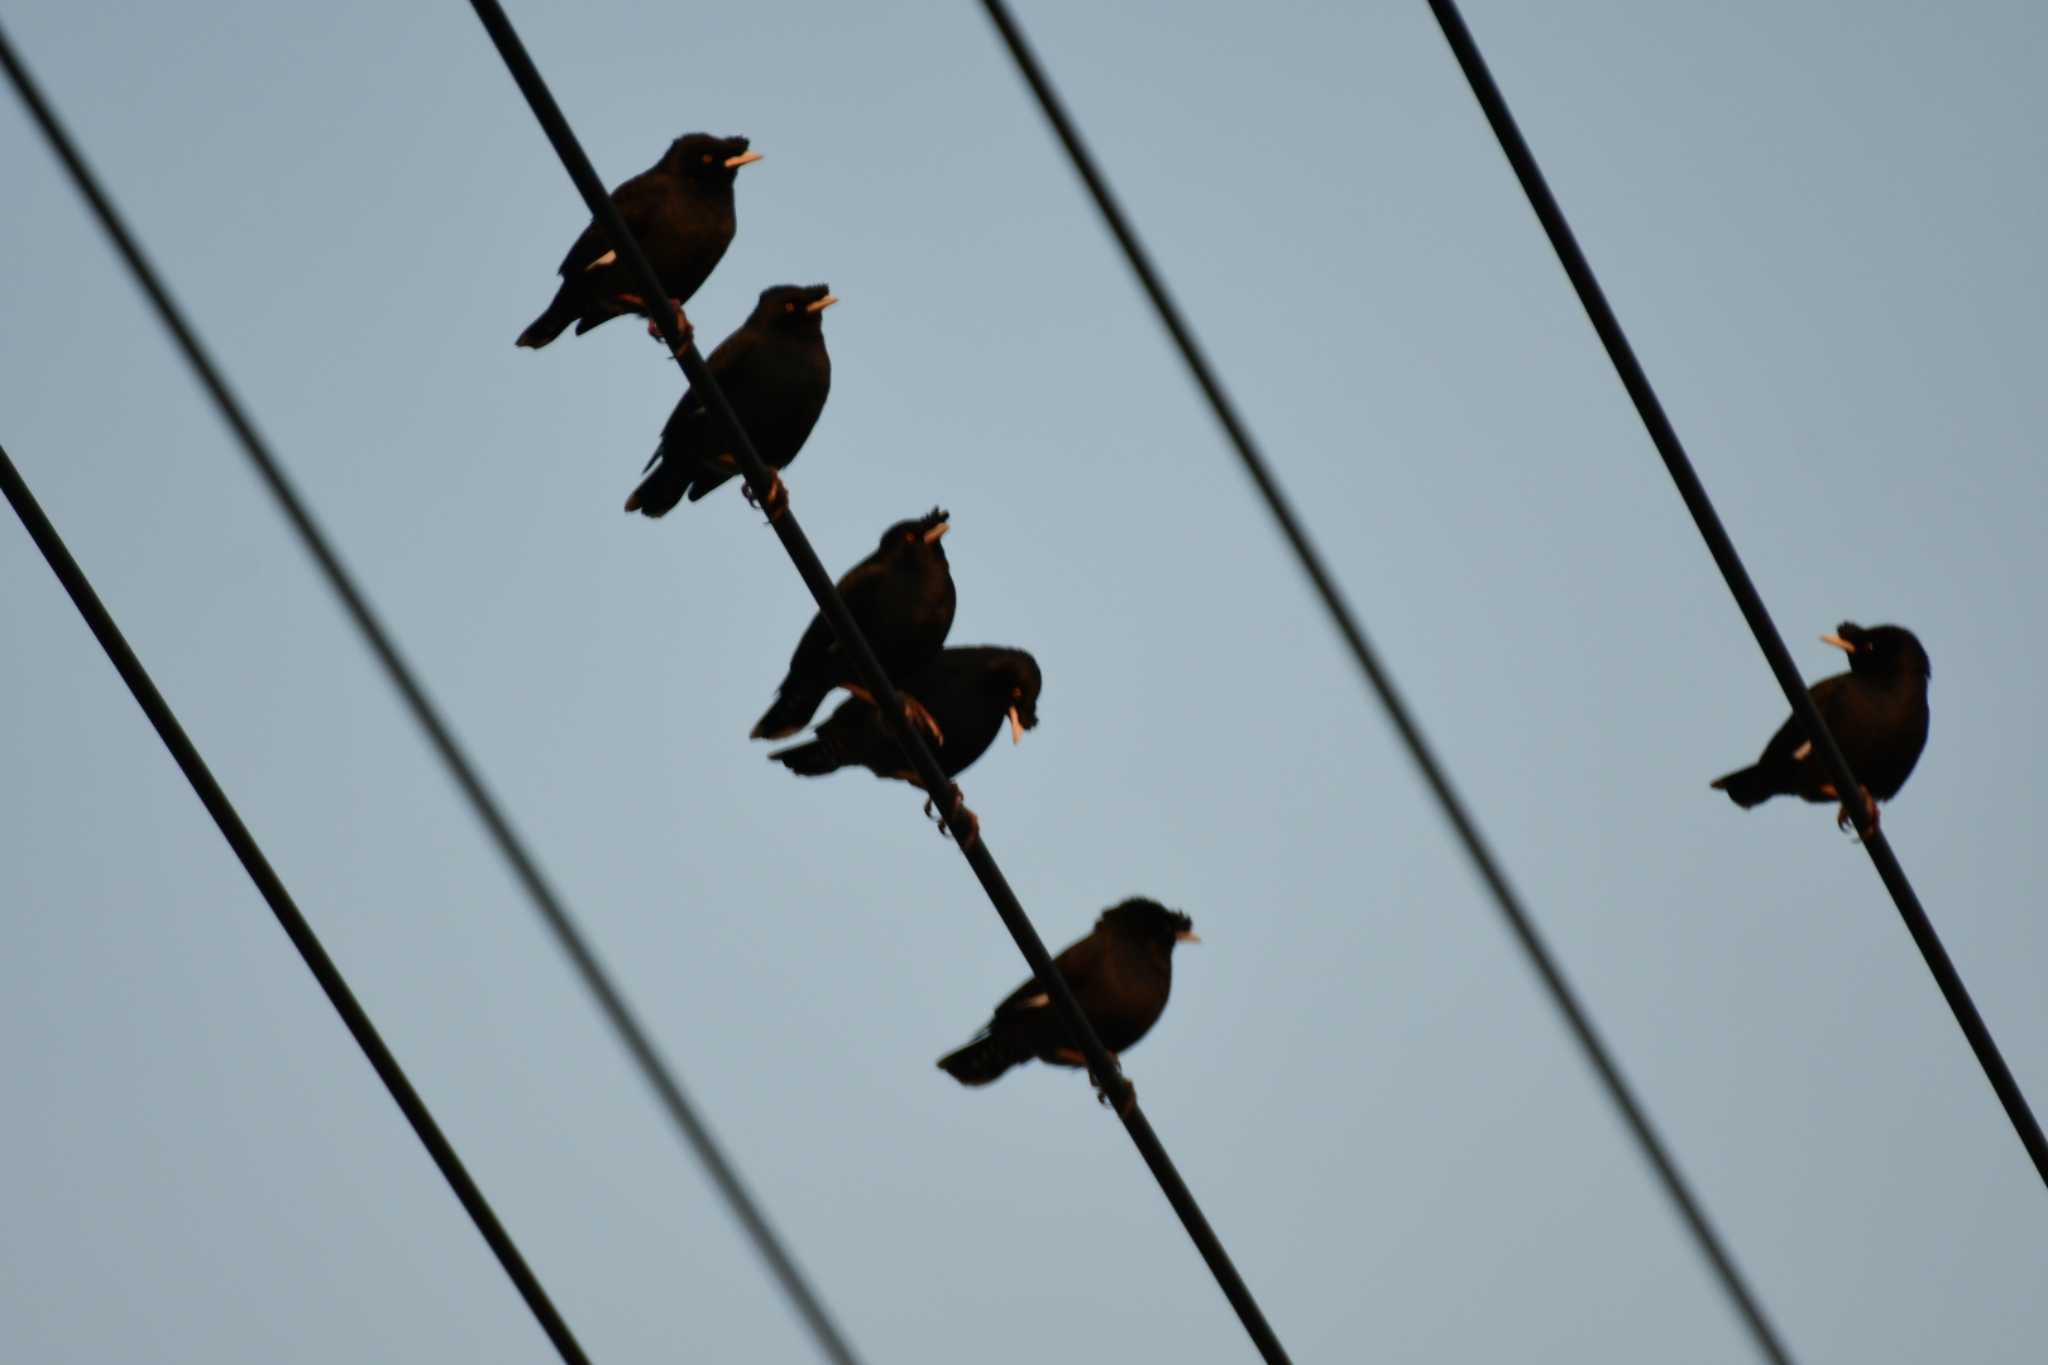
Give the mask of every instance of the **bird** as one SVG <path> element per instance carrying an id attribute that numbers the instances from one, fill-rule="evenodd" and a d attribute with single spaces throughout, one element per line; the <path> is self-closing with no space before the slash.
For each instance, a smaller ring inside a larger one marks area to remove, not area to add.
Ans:
<path id="1" fill-rule="evenodd" d="M 1189 916 L 1142 897 L 1129 899 L 1102 912 L 1092 932 L 1061 951 L 1054 961 L 1105 1048 L 1114 1056 L 1140 1041 L 1162 1015 L 1170 993 L 1172 952 L 1179 943 L 1200 943 Z M 1052 1006 L 1049 993 L 1034 976 L 1004 999 L 975 1039 L 938 1060 L 937 1065 L 963 1085 L 978 1086 L 992 1082 L 1014 1066 L 1032 1060 L 1068 1067 L 1086 1066 L 1085 1056 Z"/>
<path id="2" fill-rule="evenodd" d="M 957 596 L 941 540 L 949 529 L 948 513 L 936 507 L 920 519 L 900 521 L 884 532 L 875 551 L 838 581 L 838 590 L 886 673 L 893 679 L 915 675 L 939 652 L 953 621 Z M 828 693 L 837 686 L 866 697 L 851 658 L 842 648 L 822 614 L 815 616 L 798 643 L 775 700 L 751 731 L 752 738 L 773 740 L 791 736 L 807 724 Z M 931 718 L 916 701 L 906 698 L 906 710 L 930 729 Z"/>
<path id="3" fill-rule="evenodd" d="M 824 284 L 807 286 L 779 285 L 764 290 L 747 322 L 720 343 L 708 358 L 708 367 L 763 461 L 778 471 L 793 461 L 819 418 L 830 389 L 831 367 L 822 332 L 822 312 L 839 301 Z M 624 510 L 660 518 L 686 496 L 696 502 L 736 474 L 730 431 L 694 386 L 683 395 L 665 425 L 660 440 Z M 779 500 L 770 492 L 770 511 Z"/>
<path id="4" fill-rule="evenodd" d="M 1822 641 L 1847 652 L 1851 671 L 1822 679 L 1808 693 L 1863 788 L 1864 816 L 1872 830 L 1877 825 L 1877 801 L 1895 797 L 1914 768 L 1928 739 L 1930 716 L 1927 695 L 1932 668 L 1927 653 L 1911 630 L 1893 624 L 1865 628 L 1846 621 Z M 1843 801 L 1839 824 L 1852 823 L 1847 800 L 1841 797 L 1796 714 L 1780 727 L 1754 765 L 1722 776 L 1710 784 L 1746 809 L 1777 795 L 1796 795 L 1809 802 Z"/>
<path id="5" fill-rule="evenodd" d="M 625 181 L 612 192 L 612 201 L 653 268 L 683 327 L 682 307 L 710 275 L 735 235 L 733 184 L 739 168 L 762 159 L 745 138 L 692 133 L 676 139 L 654 167 Z M 517 346 L 537 349 L 548 345 L 573 321 L 578 336 L 625 312 L 651 314 L 658 301 L 647 299 L 594 218 L 572 245 L 558 270 L 563 282 L 545 311 L 519 335 Z"/>
<path id="6" fill-rule="evenodd" d="M 934 753 L 947 778 L 959 775 L 987 750 L 1007 721 L 1014 743 L 1020 743 L 1024 732 L 1036 727 L 1042 676 L 1035 658 L 1021 649 L 990 646 L 945 648 L 923 671 L 903 681 L 900 691 L 919 700 L 943 736 Z M 851 765 L 863 766 L 880 778 L 901 780 L 923 789 L 924 785 L 871 701 L 849 697 L 819 726 L 809 741 L 768 755 L 801 776 L 821 776 Z"/>

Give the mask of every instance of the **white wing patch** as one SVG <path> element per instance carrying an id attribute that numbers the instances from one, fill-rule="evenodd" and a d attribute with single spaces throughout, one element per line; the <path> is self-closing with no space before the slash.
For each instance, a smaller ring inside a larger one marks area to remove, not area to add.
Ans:
<path id="1" fill-rule="evenodd" d="M 1046 1006 L 1049 1002 L 1049 994 L 1042 992 L 1019 1002 L 1017 1008 L 1026 1009 Z"/>
<path id="2" fill-rule="evenodd" d="M 617 250 L 608 250 L 605 254 L 589 263 L 583 270 L 587 271 L 597 269 L 613 263 L 617 260 Z"/>
<path id="3" fill-rule="evenodd" d="M 1796 762 L 1803 761 L 1813 752 L 1813 742 L 1809 739 L 1801 744 L 1792 754 L 1792 760 Z"/>

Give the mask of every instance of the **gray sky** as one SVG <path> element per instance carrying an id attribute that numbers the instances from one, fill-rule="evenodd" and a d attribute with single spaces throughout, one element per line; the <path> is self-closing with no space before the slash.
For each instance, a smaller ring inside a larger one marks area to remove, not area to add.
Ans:
<path id="1" fill-rule="evenodd" d="M 1182 955 L 1171 1009 L 1128 1060 L 1146 1107 L 1297 1360 L 1718 1362 L 1750 1358 L 1747 1342 L 1346 662 L 975 6 L 515 6 L 515 19 L 608 183 L 693 128 L 747 134 L 767 157 L 739 181 L 739 238 L 690 310 L 707 342 L 723 335 L 766 284 L 829 280 L 835 393 L 790 482 L 799 515 L 835 570 L 863 555 L 882 526 L 942 502 L 960 596 L 955 639 L 1033 649 L 1048 683 L 1021 748 L 1001 745 L 962 782 L 1045 937 L 1066 943 L 1114 899 L 1145 892 L 1188 910 L 1208 942 Z M 660 352 L 629 322 L 533 354 L 512 347 L 585 214 L 466 5 L 130 7 L 116 24 L 75 5 L 24 0 L 7 26 L 857 1345 L 871 1361 L 1245 1360 L 1248 1344 L 1113 1120 L 1082 1078 L 1032 1067 L 983 1093 L 933 1070 L 1026 972 L 956 854 L 933 835 L 908 789 L 850 774 L 802 784 L 764 760 L 748 730 L 811 608 L 773 539 L 731 490 L 657 524 L 619 511 L 679 386 Z M 1749 760 L 1785 712 L 1420 0 L 1391 6 L 1097 6 L 1032 2 L 1020 11 L 1364 618 L 1575 980 L 1802 1362 L 2036 1361 L 2048 1329 L 2048 1202 L 1860 850 L 1804 806 L 1738 812 L 1705 782 Z M 1839 657 L 1812 641 L 1843 618 L 1915 627 L 1935 660 L 1933 740 L 1885 825 L 2023 1085 L 2048 1102 L 2048 998 L 2030 773 L 2039 766 L 2047 17 L 2036 4 L 1470 5 L 1468 17 L 1798 658 L 1813 676 Z M 596 1360 L 811 1358 L 811 1350 L 12 101 L 0 118 L 0 435 Z M 23 535 L 0 526 L 7 722 L 0 725 L 0 1318 L 22 1360 L 548 1360 L 551 1352 Z"/>

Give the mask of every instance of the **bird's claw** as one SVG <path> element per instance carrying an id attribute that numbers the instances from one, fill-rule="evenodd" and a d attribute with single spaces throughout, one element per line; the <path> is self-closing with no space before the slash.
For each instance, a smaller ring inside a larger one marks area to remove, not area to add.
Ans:
<path id="1" fill-rule="evenodd" d="M 934 819 L 942 838 L 950 836 L 949 823 L 957 814 L 967 827 L 966 836 L 960 840 L 962 848 L 971 847 L 979 839 L 979 821 L 974 812 L 965 806 L 963 793 L 955 783 L 948 788 L 948 803 L 943 813 L 934 815 L 935 801 L 928 796 L 924 807 L 925 815 Z"/>
<path id="2" fill-rule="evenodd" d="M 1120 1117 L 1128 1118 L 1136 1105 L 1135 1086 L 1118 1070 L 1106 1079 L 1091 1072 L 1091 1078 L 1099 1104 L 1113 1108 Z"/>
<path id="3" fill-rule="evenodd" d="M 681 346 L 676 348 L 677 354 L 692 345 L 694 340 L 694 329 L 687 317 L 680 302 L 671 298 L 670 303 L 673 307 L 675 326 L 681 337 Z M 647 327 L 648 335 L 658 341 L 665 341 L 658 320 L 650 317 Z"/>
<path id="4" fill-rule="evenodd" d="M 1863 787 L 1862 792 L 1865 820 L 1858 821 L 1847 802 L 1842 803 L 1838 812 L 1838 829 L 1848 832 L 1852 830 L 1857 834 L 1859 841 L 1876 832 L 1879 826 L 1878 804 L 1868 789 Z M 1834 794 L 1831 787 L 1828 794 Z"/>
<path id="5" fill-rule="evenodd" d="M 748 504 L 765 513 L 767 521 L 772 524 L 788 512 L 788 491 L 778 473 L 771 472 L 772 485 L 765 495 L 757 496 L 751 484 L 743 484 L 743 495 Z"/>

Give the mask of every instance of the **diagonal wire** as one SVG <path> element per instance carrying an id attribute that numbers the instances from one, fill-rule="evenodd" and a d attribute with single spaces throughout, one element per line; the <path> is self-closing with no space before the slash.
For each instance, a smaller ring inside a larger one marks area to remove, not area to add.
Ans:
<path id="1" fill-rule="evenodd" d="M 1051 82 L 1003 0 L 983 0 L 983 5 L 1193 376 L 1328 612 L 1533 967 L 1717 1277 L 1768 1360 L 1787 1365 L 1790 1359 L 1756 1298 L 1541 935 L 1359 623 L 1118 202 Z"/>
<path id="2" fill-rule="evenodd" d="M 571 1365 L 588 1365 L 588 1358 L 324 948 L 64 544 L 4 449 L 0 449 L 0 488 L 79 611 L 320 986 L 563 1359 Z"/>
<path id="3" fill-rule="evenodd" d="M 1799 672 L 1576 239 L 1452 0 L 1430 0 L 1431 8 L 1463 72 L 1698 529 L 1802 727 L 1815 744 L 1840 793 L 1862 791 L 1849 764 L 1812 701 Z M 2048 1140 L 1888 842 L 1871 813 L 1861 840 L 2038 1174 L 2048 1182 Z"/>
<path id="4" fill-rule="evenodd" d="M 1093 1074 L 1262 1356 L 1269 1362 L 1286 1362 L 1286 1353 L 1137 1102 L 1135 1092 L 1095 1032 L 979 833 L 978 822 L 931 753 L 919 728 L 907 721 L 900 697 L 787 505 L 772 514 L 769 521 L 884 718 L 909 756 L 926 790 L 945 807 L 944 822 L 1072 1037 L 1079 1043 Z M 498 0 L 471 0 L 474 10 L 605 236 L 650 303 L 668 295 L 621 217 Z M 679 330 L 674 311 L 656 305 L 652 319 L 692 385 L 731 432 L 741 473 L 763 506 L 776 506 L 777 474 L 764 463 L 693 342 Z"/>
<path id="5" fill-rule="evenodd" d="M 265 441 L 64 128 L 5 33 L 0 28 L 0 60 L 25 105 L 279 505 L 485 827 L 489 835 L 669 1115 L 707 1169 L 730 1208 L 817 1339 L 822 1352 L 837 1365 L 857 1365 L 850 1345 L 665 1060 L 489 788 Z"/>

